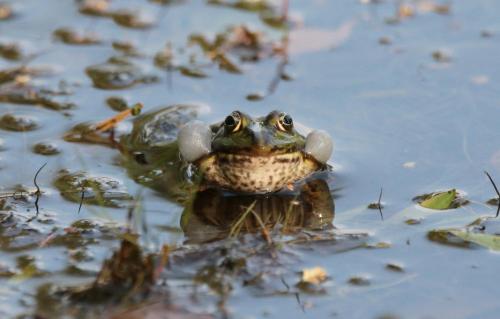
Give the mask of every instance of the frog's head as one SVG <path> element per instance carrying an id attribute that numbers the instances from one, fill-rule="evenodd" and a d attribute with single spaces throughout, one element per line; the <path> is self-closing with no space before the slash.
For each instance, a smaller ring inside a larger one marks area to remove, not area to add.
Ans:
<path id="1" fill-rule="evenodd" d="M 312 131 L 306 138 L 295 130 L 291 115 L 278 111 L 272 111 L 267 116 L 255 118 L 239 111 L 235 111 L 226 117 L 223 122 L 210 127 L 198 121 L 190 122 L 179 131 L 179 145 L 181 154 L 187 161 L 195 163 L 203 172 L 209 180 L 230 189 L 255 192 L 263 192 L 272 191 L 307 175 L 314 171 L 324 167 L 331 154 L 333 147 L 331 139 L 325 131 Z"/>
<path id="2" fill-rule="evenodd" d="M 259 156 L 288 153 L 303 149 L 305 144 L 305 138 L 296 131 L 293 126 L 293 121 L 291 117 L 284 113 L 276 111 L 271 112 L 266 117 L 253 118 L 244 113 L 238 111 L 234 111 L 217 127 L 214 128 L 215 133 L 212 140 L 211 147 L 213 152 L 218 152 Z"/>

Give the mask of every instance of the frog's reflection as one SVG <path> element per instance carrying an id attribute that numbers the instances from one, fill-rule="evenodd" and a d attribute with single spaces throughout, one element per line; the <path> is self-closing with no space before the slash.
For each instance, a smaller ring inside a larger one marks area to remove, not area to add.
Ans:
<path id="1" fill-rule="evenodd" d="M 255 232 L 262 228 L 259 218 L 268 230 L 278 226 L 284 231 L 293 232 L 301 229 L 316 230 L 332 227 L 334 215 L 334 201 L 327 182 L 322 179 L 312 179 L 307 181 L 295 191 L 283 192 L 264 195 L 242 195 L 228 194 L 218 189 L 211 188 L 197 193 L 191 203 L 186 206 L 182 216 L 181 225 L 189 243 L 203 243 L 226 238 L 236 230 L 240 233 Z"/>

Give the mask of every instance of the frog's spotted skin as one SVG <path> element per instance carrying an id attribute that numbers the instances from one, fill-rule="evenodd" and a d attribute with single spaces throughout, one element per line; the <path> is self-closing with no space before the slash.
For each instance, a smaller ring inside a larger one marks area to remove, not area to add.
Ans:
<path id="1" fill-rule="evenodd" d="M 179 132 L 179 142 L 181 154 L 196 165 L 207 183 L 233 191 L 253 193 L 266 193 L 276 191 L 313 173 L 326 167 L 324 163 L 330 157 L 332 149 L 331 138 L 324 132 L 320 131 L 312 132 L 307 139 L 296 131 L 293 127 L 293 122 L 290 116 L 278 111 L 273 111 L 266 116 L 254 119 L 238 110 L 230 114 L 223 123 L 212 126 L 211 134 L 207 127 L 198 123 L 192 125 L 188 124 Z M 204 133 L 211 135 L 210 139 L 202 138 Z"/>
<path id="2" fill-rule="evenodd" d="M 220 187 L 240 192 L 246 192 L 265 193 L 274 191 L 303 178 L 318 170 L 323 166 L 315 160 L 308 158 L 301 151 L 294 152 L 270 156 L 256 156 L 225 153 L 220 153 L 216 155 L 212 155 L 200 162 L 200 170 L 203 172 L 205 180 Z"/>

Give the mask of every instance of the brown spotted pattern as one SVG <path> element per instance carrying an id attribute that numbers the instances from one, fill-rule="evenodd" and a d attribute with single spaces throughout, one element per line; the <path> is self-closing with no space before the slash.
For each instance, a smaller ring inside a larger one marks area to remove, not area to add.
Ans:
<path id="1" fill-rule="evenodd" d="M 238 154 L 222 153 L 213 154 L 203 160 L 199 166 L 206 182 L 232 191 L 254 193 L 266 193 L 276 191 L 307 176 L 321 168 L 321 165 L 316 161 L 308 157 L 302 152 L 298 151 L 284 154 L 273 154 L 265 156 L 255 156 Z"/>

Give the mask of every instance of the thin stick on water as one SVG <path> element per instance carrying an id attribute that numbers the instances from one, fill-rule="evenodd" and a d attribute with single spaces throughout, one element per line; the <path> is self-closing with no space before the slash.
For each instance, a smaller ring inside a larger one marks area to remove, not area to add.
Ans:
<path id="1" fill-rule="evenodd" d="M 486 174 L 494 188 L 495 191 L 498 197 L 498 205 L 495 217 L 496 219 L 499 215 L 500 213 L 500 193 L 495 183 L 490 175 L 487 171 L 484 171 L 485 175 Z"/>
<path id="2" fill-rule="evenodd" d="M 384 219 L 383 215 L 382 208 L 381 200 L 383 192 L 383 188 L 381 187 L 378 200 L 377 204 L 380 214 L 382 222 Z"/>
<path id="3" fill-rule="evenodd" d="M 37 171 L 34 177 L 33 182 L 36 188 L 36 192 L 35 193 L 36 197 L 35 201 L 36 215 L 35 217 L 38 217 L 39 213 L 39 200 L 41 196 L 41 190 L 37 182 L 38 175 L 47 164 L 48 163 L 44 163 Z"/>

